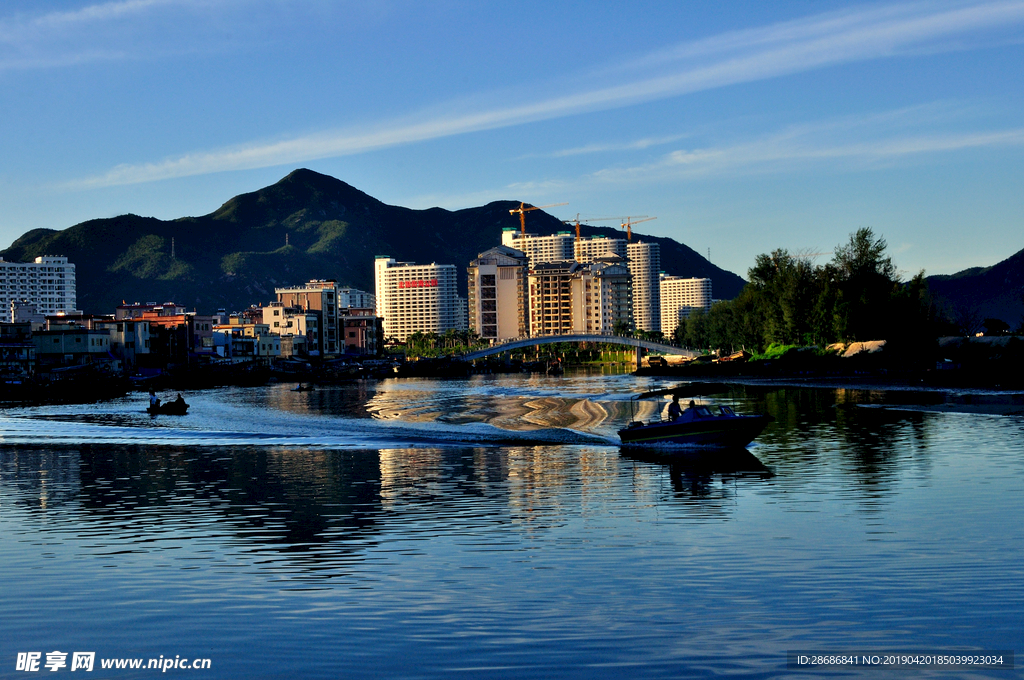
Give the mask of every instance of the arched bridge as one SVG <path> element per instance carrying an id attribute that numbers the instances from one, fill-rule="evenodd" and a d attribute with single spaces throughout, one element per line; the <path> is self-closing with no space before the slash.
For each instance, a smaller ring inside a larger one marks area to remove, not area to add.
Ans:
<path id="1" fill-rule="evenodd" d="M 637 362 L 638 368 L 643 354 L 642 350 L 689 357 L 696 357 L 700 353 L 670 345 L 626 336 L 587 334 L 574 334 L 572 335 L 558 335 L 542 336 L 515 340 L 495 345 L 463 355 L 462 359 L 469 361 L 520 349 L 544 344 L 565 343 L 590 342 L 622 345 L 637 349 Z"/>

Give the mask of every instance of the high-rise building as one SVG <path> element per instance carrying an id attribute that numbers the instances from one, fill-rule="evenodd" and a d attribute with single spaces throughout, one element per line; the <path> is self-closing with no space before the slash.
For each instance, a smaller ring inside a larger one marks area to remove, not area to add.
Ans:
<path id="1" fill-rule="evenodd" d="M 317 351 L 322 354 L 333 355 L 344 352 L 338 304 L 338 287 L 334 280 L 312 280 L 300 287 L 276 288 L 277 301 L 287 308 L 297 307 L 307 311 L 316 311 L 320 313 L 319 334 L 319 347 L 310 346 L 310 351 Z"/>
<path id="2" fill-rule="evenodd" d="M 35 258 L 34 262 L 29 263 L 17 262 L 8 262 L 0 258 L 0 310 L 10 312 L 13 301 L 34 303 L 38 313 L 43 315 L 68 314 L 76 311 L 76 281 L 75 264 L 69 263 L 66 257 L 43 256 Z"/>
<path id="3" fill-rule="evenodd" d="M 530 335 L 534 337 L 570 334 L 574 332 L 572 294 L 574 274 L 585 268 L 572 260 L 555 262 L 545 262 L 531 266 L 529 273 L 529 305 Z"/>
<path id="4" fill-rule="evenodd" d="M 522 234 L 516 228 L 504 228 L 502 232 L 502 245 L 522 251 L 528 257 L 530 267 L 542 263 L 571 261 L 574 255 L 573 250 L 574 237 L 567 231 L 548 236 L 538 236 L 534 234 Z"/>
<path id="5" fill-rule="evenodd" d="M 468 314 L 469 328 L 483 339 L 494 343 L 524 337 L 528 334 L 527 298 L 528 258 L 522 251 L 506 246 L 497 246 L 479 254 L 468 266 Z"/>
<path id="6" fill-rule="evenodd" d="M 632 275 L 633 311 L 636 329 L 649 331 L 661 331 L 660 284 L 660 246 L 655 243 L 636 242 L 627 244 L 628 267 Z"/>
<path id="7" fill-rule="evenodd" d="M 582 264 L 572 261 L 541 263 L 530 269 L 529 277 L 529 304 L 530 336 L 576 334 L 593 334 L 610 335 L 619 327 L 631 328 L 632 321 L 631 290 L 631 275 L 623 258 L 612 254 L 599 256 L 594 263 Z"/>
<path id="8" fill-rule="evenodd" d="M 453 265 L 436 264 L 422 265 L 406 262 L 398 262 L 386 255 L 375 258 L 375 290 L 377 315 L 383 317 L 384 336 L 403 342 L 411 335 L 416 332 L 441 334 L 449 330 L 461 330 L 465 327 L 461 321 L 460 300 L 457 294 L 457 268 Z"/>
<path id="9" fill-rule="evenodd" d="M 590 313 L 584 315 L 583 332 L 608 335 L 620 329 L 633 330 L 632 285 L 632 278 L 625 258 L 611 253 L 607 253 L 596 257 L 594 262 L 587 267 L 589 273 L 584 279 L 584 294 L 589 283 L 590 300 L 584 299 L 584 303 L 589 302 Z"/>
<path id="10" fill-rule="evenodd" d="M 670 337 L 675 331 L 679 324 L 680 319 L 688 317 L 691 311 L 698 308 L 706 310 L 710 309 L 712 298 L 712 281 L 708 278 L 686 278 L 662 275 L 660 281 L 660 315 L 661 331 L 666 337 Z"/>
<path id="11" fill-rule="evenodd" d="M 575 261 L 585 264 L 592 262 L 598 257 L 602 255 L 612 254 L 617 255 L 624 259 L 627 258 L 627 241 L 623 239 L 618 239 L 602 236 L 596 237 L 584 237 L 574 242 L 573 248 Z"/>

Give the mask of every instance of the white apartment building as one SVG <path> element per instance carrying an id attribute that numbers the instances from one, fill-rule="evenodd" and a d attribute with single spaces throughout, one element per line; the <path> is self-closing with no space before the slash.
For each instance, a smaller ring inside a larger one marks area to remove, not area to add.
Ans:
<path id="1" fill-rule="evenodd" d="M 434 263 L 422 265 L 406 262 L 398 262 L 386 255 L 376 257 L 374 266 L 377 315 L 383 317 L 383 330 L 386 338 L 395 338 L 402 343 L 415 332 L 443 334 L 446 330 L 464 330 L 465 301 L 457 295 L 457 269 L 455 265 Z"/>
<path id="2" fill-rule="evenodd" d="M 523 252 L 507 246 L 497 246 L 479 254 L 468 266 L 468 304 L 469 328 L 483 339 L 495 343 L 526 336 L 528 332 L 527 297 L 528 259 Z"/>
<path id="3" fill-rule="evenodd" d="M 648 331 L 661 331 L 660 279 L 660 246 L 655 243 L 627 243 L 627 254 L 629 270 L 632 275 L 633 309 L 635 328 Z"/>
<path id="4" fill-rule="evenodd" d="M 347 287 L 338 289 L 338 305 L 340 309 L 374 309 L 376 304 L 374 294 L 354 288 Z"/>
<path id="5" fill-rule="evenodd" d="M 574 236 L 567 231 L 547 236 L 538 236 L 534 234 L 522 234 L 516 228 L 504 228 L 502 232 L 502 245 L 521 251 L 527 256 L 530 268 L 540 263 L 569 261 L 573 259 L 574 251 Z"/>
<path id="6" fill-rule="evenodd" d="M 662 275 L 660 281 L 660 315 L 661 331 L 666 337 L 670 337 L 675 331 L 681 319 L 687 318 L 692 310 L 699 308 L 706 310 L 710 309 L 712 302 L 712 281 L 708 278 L 687 278 Z"/>
<path id="7" fill-rule="evenodd" d="M 623 239 L 616 239 L 604 236 L 586 237 L 574 242 L 573 248 L 575 261 L 584 264 L 592 262 L 599 256 L 613 254 L 625 259 L 627 258 L 627 241 Z"/>
<path id="8" fill-rule="evenodd" d="M 76 311 L 76 283 L 75 266 L 65 257 L 44 256 L 35 258 L 34 262 L 29 263 L 0 261 L 0 309 L 11 310 L 13 301 L 26 301 L 35 304 L 38 313 L 43 315 L 68 314 Z"/>

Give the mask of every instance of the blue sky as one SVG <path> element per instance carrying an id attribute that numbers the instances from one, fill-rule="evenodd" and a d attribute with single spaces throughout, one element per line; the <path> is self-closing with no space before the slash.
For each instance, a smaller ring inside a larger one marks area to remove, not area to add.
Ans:
<path id="1" fill-rule="evenodd" d="M 631 215 L 658 216 L 637 231 L 678 239 L 743 276 L 757 254 L 781 247 L 804 253 L 829 252 L 862 225 L 885 237 L 901 271 L 937 274 L 996 263 L 1024 247 L 1024 0 L 889 3 L 783 2 L 439 2 L 292 0 L 130 0 L 103 2 L 4 0 L 0 11 L 0 247 L 35 227 L 62 229 L 85 220 L 131 212 L 165 218 L 206 214 L 234 195 L 269 185 L 299 166 L 335 176 L 391 205 L 456 209 L 503 198 L 537 204 L 568 203 L 549 211 L 562 218 Z"/>

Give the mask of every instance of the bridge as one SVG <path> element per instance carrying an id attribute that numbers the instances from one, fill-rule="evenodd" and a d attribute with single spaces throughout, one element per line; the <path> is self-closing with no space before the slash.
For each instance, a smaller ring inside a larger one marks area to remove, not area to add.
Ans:
<path id="1" fill-rule="evenodd" d="M 588 334 L 542 336 L 513 340 L 464 354 L 461 358 L 470 361 L 511 351 L 545 344 L 589 342 L 621 345 L 634 348 L 636 352 L 636 362 L 639 369 L 643 355 L 643 351 L 683 356 L 693 358 L 700 353 L 671 345 L 625 336 Z"/>

